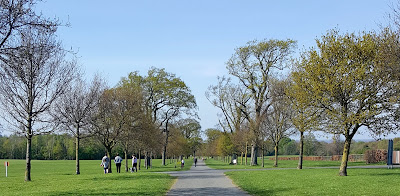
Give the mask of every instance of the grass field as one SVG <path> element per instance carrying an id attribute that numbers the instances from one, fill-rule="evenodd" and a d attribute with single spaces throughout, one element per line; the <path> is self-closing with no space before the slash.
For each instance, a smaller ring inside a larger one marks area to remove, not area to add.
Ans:
<path id="1" fill-rule="evenodd" d="M 338 195 L 400 195 L 400 187 L 398 183 L 400 180 L 400 169 L 352 169 L 348 171 L 348 177 L 338 176 L 338 169 L 305 169 L 301 170 L 273 170 L 251 171 L 237 171 L 225 172 L 233 181 L 236 184 L 244 190 L 253 195 Z"/>
<path id="2" fill-rule="evenodd" d="M 161 160 L 153 160 L 153 168 L 147 170 L 143 167 L 138 173 L 126 173 L 124 170 L 125 166 L 123 161 L 121 173 L 116 173 L 115 164 L 112 164 L 113 173 L 105 174 L 100 166 L 100 160 L 86 160 L 80 161 L 81 167 L 81 175 L 75 175 L 75 160 L 69 160 L 52 161 L 46 160 L 32 160 L 31 182 L 24 182 L 25 160 L 0 160 L 0 185 L 1 195 L 163 195 L 167 192 L 174 182 L 175 178 L 166 174 L 154 173 L 162 171 L 176 171 L 181 170 L 179 166 L 175 167 L 175 162 L 166 166 L 161 166 Z M 8 178 L 5 177 L 5 170 L 4 161 L 9 161 L 10 165 L 8 168 Z M 193 162 L 191 159 L 187 159 L 183 170 L 187 170 Z"/>
<path id="3" fill-rule="evenodd" d="M 258 162 L 259 165 L 255 166 L 244 165 L 240 165 L 240 159 L 238 164 L 236 165 L 230 165 L 220 160 L 208 159 L 206 161 L 207 166 L 208 166 L 214 169 L 258 169 L 262 168 L 261 164 L 261 160 L 259 157 Z M 303 161 L 303 167 L 335 167 L 335 166 L 339 167 L 341 163 L 340 161 Z M 298 160 L 279 160 L 278 163 L 278 168 L 296 168 L 298 164 Z M 269 157 L 265 157 L 264 162 L 264 168 L 272 168 L 274 164 L 274 160 L 269 160 Z M 366 165 L 366 163 L 364 162 L 348 162 L 349 167 L 350 166 L 355 166 Z M 250 164 L 250 158 L 248 158 L 248 164 Z M 383 163 L 376 163 L 379 164 L 385 164 Z"/>

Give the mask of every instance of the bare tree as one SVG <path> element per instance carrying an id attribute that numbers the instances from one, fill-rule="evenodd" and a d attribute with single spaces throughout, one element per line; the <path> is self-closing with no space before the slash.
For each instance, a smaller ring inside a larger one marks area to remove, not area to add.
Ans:
<path id="1" fill-rule="evenodd" d="M 296 45 L 296 42 L 292 40 L 275 40 L 270 40 L 256 41 L 248 42 L 246 46 L 240 47 L 235 50 L 235 54 L 231 57 L 227 63 L 227 68 L 230 74 L 234 76 L 239 80 L 241 85 L 246 88 L 247 92 L 251 99 L 248 104 L 244 105 L 241 109 L 245 117 L 249 123 L 252 136 L 251 157 L 251 165 L 257 165 L 257 155 L 261 134 L 261 124 L 268 110 L 270 98 L 268 97 L 269 89 L 269 79 L 274 70 L 280 70 L 285 67 L 289 57 Z"/>
<path id="2" fill-rule="evenodd" d="M 35 13 L 35 5 L 41 0 L 1 0 L 0 3 L 0 55 L 4 55 L 8 53 L 7 50 L 11 49 L 15 49 L 19 47 L 16 41 L 20 39 L 20 34 L 25 31 L 26 28 L 33 28 L 37 29 L 51 32 L 55 32 L 60 24 L 57 19 L 52 19 L 46 18 L 39 14 Z"/>
<path id="3" fill-rule="evenodd" d="M 99 76 L 95 76 L 93 80 L 89 85 L 80 77 L 75 80 L 67 89 L 67 93 L 63 94 L 54 106 L 53 112 L 52 112 L 56 122 L 59 124 L 75 137 L 76 142 L 75 143 L 76 169 L 76 174 L 80 174 L 79 157 L 79 149 L 80 139 L 89 136 L 87 129 L 89 128 L 91 116 L 93 113 L 95 108 L 99 102 L 99 99 L 104 87 L 104 83 Z"/>
<path id="4" fill-rule="evenodd" d="M 55 40 L 54 33 L 43 29 L 27 28 L 20 33 L 20 41 L 18 50 L 8 50 L 2 57 L 2 61 L 0 64 L 0 87 L 1 105 L 6 115 L 5 118 L 8 122 L 18 128 L 20 133 L 24 134 L 27 139 L 26 164 L 25 181 L 30 181 L 31 177 L 30 173 L 31 169 L 31 140 L 33 135 L 47 132 L 49 127 L 47 126 L 51 116 L 46 114 L 56 99 L 60 97 L 65 92 L 66 88 L 74 76 L 75 67 L 75 63 L 69 63 L 65 61 L 65 54 L 59 42 Z"/>

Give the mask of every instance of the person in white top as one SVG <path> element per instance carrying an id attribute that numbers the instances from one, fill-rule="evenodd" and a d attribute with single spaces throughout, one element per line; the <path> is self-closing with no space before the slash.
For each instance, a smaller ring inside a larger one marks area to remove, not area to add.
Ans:
<path id="1" fill-rule="evenodd" d="M 117 173 L 120 173 L 121 171 L 121 164 L 123 159 L 120 157 L 118 153 L 117 152 L 117 156 L 116 156 L 114 161 L 116 165 Z"/>
<path id="2" fill-rule="evenodd" d="M 136 171 L 137 173 L 137 159 L 133 154 L 132 156 L 132 168 L 131 172 L 135 172 Z"/>
<path id="3" fill-rule="evenodd" d="M 108 173 L 108 169 L 109 159 L 107 156 L 107 154 L 105 154 L 105 155 L 102 159 L 102 161 L 100 165 L 101 166 L 104 168 L 104 172 L 105 174 Z"/>
<path id="4" fill-rule="evenodd" d="M 181 163 L 181 168 L 185 167 L 184 166 L 184 160 L 182 158 Z"/>

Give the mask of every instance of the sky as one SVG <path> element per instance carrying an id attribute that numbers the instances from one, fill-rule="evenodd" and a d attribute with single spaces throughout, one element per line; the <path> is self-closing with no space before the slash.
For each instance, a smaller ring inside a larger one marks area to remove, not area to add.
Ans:
<path id="1" fill-rule="evenodd" d="M 49 17 L 56 17 L 62 22 L 72 24 L 68 27 L 60 27 L 57 34 L 66 48 L 70 48 L 78 52 L 79 61 L 86 73 L 86 78 L 91 78 L 95 73 L 99 73 L 106 78 L 110 86 L 116 85 L 121 78 L 127 76 L 130 72 L 137 71 L 144 76 L 151 67 L 164 68 L 168 72 L 173 73 L 187 84 L 196 98 L 201 125 L 203 130 L 214 127 L 218 122 L 218 110 L 211 105 L 204 95 L 210 85 L 216 84 L 218 76 L 228 75 L 225 63 L 234 53 L 234 49 L 241 46 L 252 40 L 275 39 L 289 39 L 297 40 L 298 44 L 295 55 L 315 44 L 315 39 L 326 33 L 329 29 L 338 28 L 342 32 L 352 32 L 367 31 L 379 28 L 379 24 L 387 22 L 386 14 L 390 11 L 391 0 L 342 0 L 332 1 L 312 0 L 295 1 L 283 0 L 279 1 L 229 0 L 203 0 L 199 1 L 179 0 L 142 1 L 122 0 L 117 1 L 91 0 L 70 0 L 66 1 L 52 0 L 38 3 L 36 9 Z M 369 135 L 364 133 L 355 137 L 361 139 L 369 139 Z"/>

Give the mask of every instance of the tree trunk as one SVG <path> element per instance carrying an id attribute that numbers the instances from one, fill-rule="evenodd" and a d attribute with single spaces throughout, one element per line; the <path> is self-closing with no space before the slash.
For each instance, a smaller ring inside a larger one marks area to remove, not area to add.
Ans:
<path id="1" fill-rule="evenodd" d="M 258 149 L 257 142 L 255 141 L 253 141 L 251 148 L 251 166 L 255 166 L 258 165 L 257 160 L 257 155 Z"/>
<path id="2" fill-rule="evenodd" d="M 26 166 L 25 177 L 25 181 L 31 181 L 31 147 L 32 137 L 31 130 L 29 130 L 27 135 L 27 139 L 26 156 Z"/>
<path id="3" fill-rule="evenodd" d="M 344 147 L 343 151 L 342 160 L 339 173 L 340 176 L 347 176 L 347 166 L 348 158 L 350 150 L 351 140 L 352 139 L 351 137 L 347 137 L 345 140 Z"/>
<path id="4" fill-rule="evenodd" d="M 162 165 L 164 166 L 167 164 L 165 163 L 167 148 L 168 144 L 169 132 L 168 128 L 169 118 L 166 122 L 165 127 L 165 140 L 163 148 L 162 157 Z"/>
<path id="5" fill-rule="evenodd" d="M 107 155 L 109 159 L 108 169 L 108 173 L 112 173 L 112 169 L 111 164 L 112 166 L 111 161 L 111 153 L 112 149 L 111 148 L 107 148 Z"/>
<path id="6" fill-rule="evenodd" d="M 300 131 L 300 145 L 299 160 L 297 169 L 302 169 L 303 161 L 303 151 L 304 145 L 303 147 L 304 132 L 302 131 Z"/>
<path id="7" fill-rule="evenodd" d="M 243 152 L 241 152 L 241 165 L 243 165 Z"/>
<path id="8" fill-rule="evenodd" d="M 163 146 L 162 155 L 162 166 L 165 166 L 167 164 L 165 163 L 166 157 L 167 145 L 164 144 Z"/>
<path id="9" fill-rule="evenodd" d="M 141 168 L 141 150 L 139 149 L 138 163 L 137 164 L 138 170 L 142 169 Z"/>
<path id="10" fill-rule="evenodd" d="M 126 144 L 124 152 L 125 164 L 125 170 L 127 173 L 129 169 L 128 168 L 128 155 L 127 146 Z"/>
<path id="11" fill-rule="evenodd" d="M 277 144 L 276 143 L 274 148 L 275 150 L 275 158 L 274 167 L 278 167 L 278 148 L 279 148 Z"/>
<path id="12" fill-rule="evenodd" d="M 76 155 L 76 174 L 78 175 L 80 174 L 80 170 L 79 155 L 79 150 L 80 140 L 79 131 L 79 127 L 77 128 L 76 143 L 76 150 L 75 148 L 76 152 L 75 151 Z"/>
<path id="13" fill-rule="evenodd" d="M 263 144 L 262 149 L 262 167 L 264 167 L 264 153 L 265 149 Z"/>
<path id="14" fill-rule="evenodd" d="M 248 143 L 246 142 L 245 156 L 245 164 L 247 167 L 247 161 L 248 147 Z"/>

